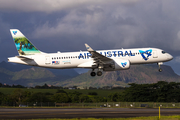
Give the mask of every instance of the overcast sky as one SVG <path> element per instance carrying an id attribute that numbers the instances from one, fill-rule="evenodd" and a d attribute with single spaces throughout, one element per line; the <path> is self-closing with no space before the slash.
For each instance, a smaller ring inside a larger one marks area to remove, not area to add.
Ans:
<path id="1" fill-rule="evenodd" d="M 176 73 L 180 74 L 180 0 L 0 0 L 0 61 L 7 61 L 7 57 L 16 56 L 18 54 L 9 31 L 9 29 L 18 29 L 39 49 L 44 52 L 50 53 L 59 51 L 64 52 L 69 52 L 73 51 L 86 50 L 84 44 L 84 43 L 88 43 L 92 48 L 97 50 L 106 49 L 149 47 L 153 47 L 160 48 L 173 55 L 175 59 L 165 64 L 171 65 Z"/>

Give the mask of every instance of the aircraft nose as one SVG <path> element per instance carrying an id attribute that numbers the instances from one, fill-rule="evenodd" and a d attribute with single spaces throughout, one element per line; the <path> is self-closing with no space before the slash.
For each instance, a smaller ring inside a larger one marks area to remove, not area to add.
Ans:
<path id="1" fill-rule="evenodd" d="M 169 54 L 167 54 L 167 58 L 168 60 L 172 60 L 173 58 L 173 56 Z"/>

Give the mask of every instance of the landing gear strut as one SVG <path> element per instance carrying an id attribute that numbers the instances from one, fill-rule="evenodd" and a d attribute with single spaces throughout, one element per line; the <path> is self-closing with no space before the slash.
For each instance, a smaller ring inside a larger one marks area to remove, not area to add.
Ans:
<path id="1" fill-rule="evenodd" d="M 159 72 L 162 72 L 162 70 L 160 66 L 164 63 L 163 62 L 160 62 L 158 63 L 159 67 Z"/>

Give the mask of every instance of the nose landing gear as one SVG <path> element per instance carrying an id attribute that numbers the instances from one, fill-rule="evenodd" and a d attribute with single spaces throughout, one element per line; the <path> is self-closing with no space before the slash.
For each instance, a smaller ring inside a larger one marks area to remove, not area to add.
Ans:
<path id="1" fill-rule="evenodd" d="M 163 69 L 159 68 L 159 72 L 162 72 L 162 70 Z"/>
<path id="2" fill-rule="evenodd" d="M 163 62 L 160 62 L 158 63 L 159 67 L 159 72 L 162 72 L 162 70 L 160 66 L 164 63 Z"/>

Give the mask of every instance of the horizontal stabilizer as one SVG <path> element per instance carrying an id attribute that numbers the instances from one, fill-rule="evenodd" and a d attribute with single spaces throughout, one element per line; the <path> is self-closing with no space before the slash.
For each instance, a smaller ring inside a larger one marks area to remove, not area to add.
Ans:
<path id="1" fill-rule="evenodd" d="M 23 60 L 32 60 L 34 59 L 22 56 L 15 56 Z"/>

